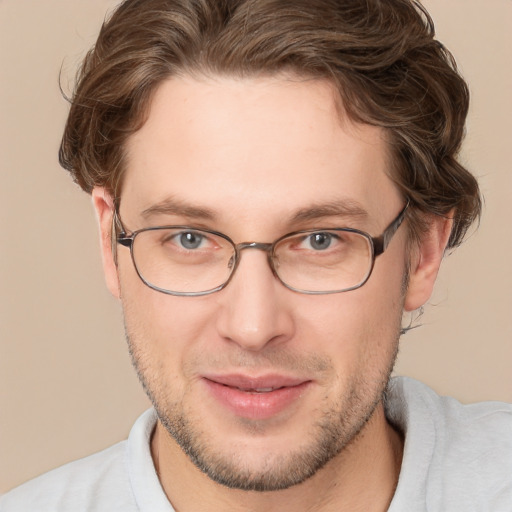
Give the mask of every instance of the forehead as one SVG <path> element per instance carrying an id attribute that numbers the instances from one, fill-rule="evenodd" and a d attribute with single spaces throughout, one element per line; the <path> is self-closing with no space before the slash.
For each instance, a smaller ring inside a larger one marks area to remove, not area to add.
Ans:
<path id="1" fill-rule="evenodd" d="M 121 198 L 133 211 L 142 211 L 170 197 L 216 212 L 221 216 L 235 216 L 240 219 L 267 216 L 285 216 L 292 211 L 318 203 L 345 200 L 361 203 L 369 212 L 382 213 L 386 202 L 399 202 L 397 190 L 388 176 L 389 164 L 387 146 L 382 130 L 376 127 L 351 122 L 342 112 L 332 86 L 324 81 L 269 77 L 245 79 L 180 77 L 165 81 L 155 93 L 147 120 L 143 127 L 129 139 L 126 154 L 126 171 Z"/>

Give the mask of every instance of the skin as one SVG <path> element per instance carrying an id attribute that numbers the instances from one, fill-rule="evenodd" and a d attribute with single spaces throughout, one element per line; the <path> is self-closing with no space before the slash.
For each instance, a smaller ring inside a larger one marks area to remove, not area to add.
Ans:
<path id="1" fill-rule="evenodd" d="M 377 258 L 372 276 L 362 288 L 346 293 L 312 296 L 289 291 L 272 274 L 263 251 L 245 250 L 235 276 L 225 289 L 203 297 L 175 297 L 150 290 L 137 276 L 127 249 L 119 246 L 117 267 L 113 261 L 110 242 L 112 198 L 99 186 L 92 194 L 100 225 L 105 275 L 110 291 L 122 301 L 127 334 L 134 364 L 161 418 L 152 439 L 152 454 L 164 490 L 177 511 L 202 510 L 323 510 L 386 510 L 392 498 L 400 469 L 402 438 L 386 421 L 381 398 L 396 356 L 402 311 L 419 308 L 430 296 L 450 230 L 450 221 L 435 218 L 420 244 L 411 249 L 404 227 L 400 228 L 385 253 Z M 247 241 L 269 242 L 293 230 L 320 227 L 355 227 L 378 236 L 403 207 L 405 201 L 389 176 L 390 165 L 384 133 L 377 127 L 356 125 L 340 114 L 332 88 L 327 82 L 298 80 L 281 76 L 238 80 L 227 78 L 173 78 L 163 83 L 154 95 L 147 123 L 127 142 L 127 165 L 121 195 L 120 216 L 129 230 L 158 225 L 185 224 L 224 232 L 237 243 Z M 285 408 L 267 418 L 244 418 L 225 408 L 210 392 L 203 376 L 213 373 L 257 377 L 273 374 L 308 382 L 304 391 Z M 321 205 L 356 202 L 367 215 L 336 215 L 317 210 Z M 310 210 L 310 218 L 296 219 L 298 210 Z M 313 452 L 324 459 L 316 465 L 310 456 Z M 188 457 L 179 444 L 196 454 Z M 408 267 L 408 288 L 403 289 Z"/>

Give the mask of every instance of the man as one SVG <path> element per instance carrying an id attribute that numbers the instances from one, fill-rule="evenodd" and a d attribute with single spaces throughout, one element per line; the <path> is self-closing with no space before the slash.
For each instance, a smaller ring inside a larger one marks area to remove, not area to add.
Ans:
<path id="1" fill-rule="evenodd" d="M 467 89 L 445 48 L 433 39 L 432 23 L 421 7 L 407 0 L 326 2 L 310 1 L 129 0 L 122 4 L 106 24 L 82 68 L 61 147 L 61 161 L 84 190 L 91 193 L 99 219 L 105 275 L 110 291 L 122 301 L 130 352 L 139 377 L 155 407 L 136 422 L 128 440 L 101 453 L 51 472 L 11 492 L 0 501 L 1 510 L 315 510 L 509 510 L 512 505 L 512 408 L 504 404 L 480 404 L 467 407 L 440 397 L 416 381 L 389 378 L 396 356 L 403 312 L 419 309 L 430 296 L 445 247 L 456 247 L 481 209 L 476 180 L 457 161 L 468 103 Z"/>

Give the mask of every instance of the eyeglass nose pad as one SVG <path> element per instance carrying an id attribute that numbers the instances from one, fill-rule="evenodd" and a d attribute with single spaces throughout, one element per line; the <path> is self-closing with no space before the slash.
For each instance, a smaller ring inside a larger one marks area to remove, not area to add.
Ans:
<path id="1" fill-rule="evenodd" d="M 235 262 L 235 254 L 233 254 L 229 260 L 228 265 L 227 265 L 229 270 L 232 270 Z"/>
<path id="2" fill-rule="evenodd" d="M 268 258 L 268 263 L 274 275 L 277 276 L 277 271 L 280 264 L 279 260 L 275 253 L 271 250 L 269 250 L 267 254 Z"/>

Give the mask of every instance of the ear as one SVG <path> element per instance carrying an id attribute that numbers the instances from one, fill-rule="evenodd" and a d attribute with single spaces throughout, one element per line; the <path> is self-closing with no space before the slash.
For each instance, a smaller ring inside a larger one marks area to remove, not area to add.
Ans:
<path id="1" fill-rule="evenodd" d="M 451 232 L 453 221 L 453 210 L 445 216 L 433 216 L 429 221 L 430 225 L 428 231 L 421 236 L 421 239 L 413 251 L 410 263 L 409 280 L 404 307 L 405 311 L 412 311 L 419 308 L 424 305 L 431 296 L 448 240 Z"/>
<path id="2" fill-rule="evenodd" d="M 92 192 L 92 197 L 93 203 L 96 213 L 99 226 L 100 238 L 100 244 L 102 256 L 103 268 L 107 287 L 114 297 L 120 298 L 120 292 L 117 268 L 112 250 L 112 222 L 114 211 L 114 200 L 104 187 L 95 187 Z"/>

